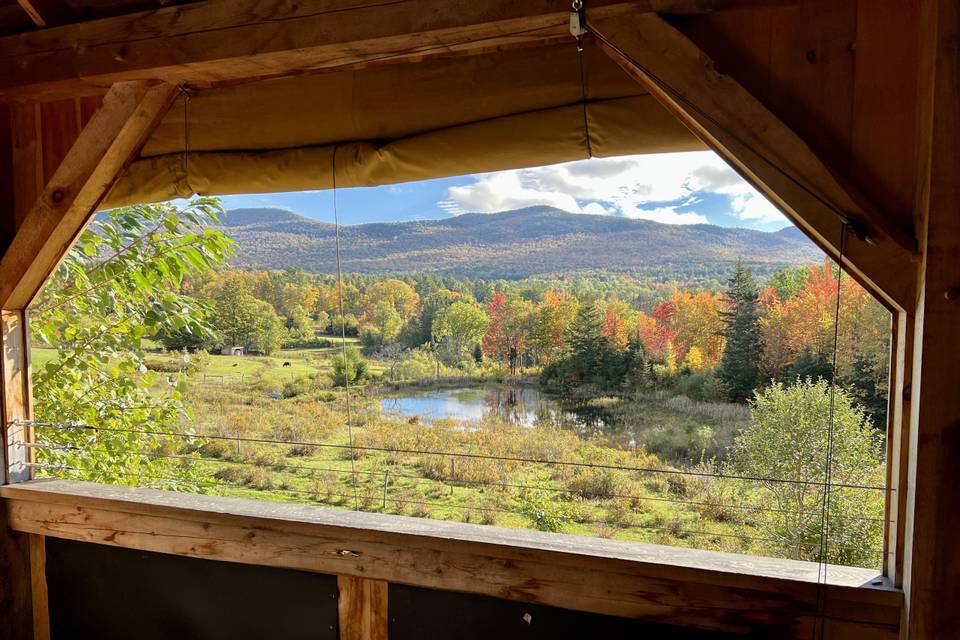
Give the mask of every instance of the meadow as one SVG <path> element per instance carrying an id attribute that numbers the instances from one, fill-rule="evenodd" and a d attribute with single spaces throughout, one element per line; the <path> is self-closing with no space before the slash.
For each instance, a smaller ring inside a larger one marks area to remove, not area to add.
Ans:
<path id="1" fill-rule="evenodd" d="M 671 402 L 660 395 L 599 399 L 607 411 L 639 421 L 653 449 L 661 448 L 670 464 L 616 428 L 586 436 L 566 429 L 518 426 L 490 415 L 470 423 L 448 418 L 426 423 L 382 412 L 378 398 L 401 387 L 373 383 L 346 391 L 330 385 L 331 358 L 340 350 L 336 348 L 282 350 L 271 356 L 202 355 L 202 367 L 191 379 L 185 402 L 195 413 L 181 428 L 199 436 L 165 445 L 191 470 L 188 489 L 263 500 L 307 503 L 342 508 L 719 550 L 779 555 L 775 544 L 756 529 L 754 516 L 764 508 L 748 483 L 713 478 L 718 462 L 707 458 L 706 434 L 742 429 L 747 413 L 738 405 L 727 405 L 730 416 L 707 404 L 685 400 Z M 150 353 L 148 363 L 177 366 L 181 354 Z M 34 366 L 42 366 L 53 357 L 50 350 L 34 349 Z M 385 363 L 370 362 L 375 377 L 385 371 Z M 494 388 L 503 381 L 489 380 Z"/>

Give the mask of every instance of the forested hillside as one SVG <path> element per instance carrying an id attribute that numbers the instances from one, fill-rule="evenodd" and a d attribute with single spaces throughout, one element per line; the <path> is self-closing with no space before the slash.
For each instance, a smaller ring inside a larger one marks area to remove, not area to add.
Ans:
<path id="1" fill-rule="evenodd" d="M 275 210 L 232 211 L 220 225 L 240 239 L 239 251 L 273 251 L 285 269 L 229 268 L 235 245 L 207 226 L 222 214 L 217 200 L 200 198 L 181 210 L 171 203 L 110 211 L 88 228 L 31 311 L 40 475 L 312 504 L 872 567 L 881 566 L 890 314 L 862 288 L 790 231 L 768 234 L 706 226 L 678 227 L 539 209 L 412 223 L 346 227 L 342 233 L 347 274 L 333 275 L 333 227 Z M 495 258 L 536 272 L 529 277 L 491 278 Z M 835 460 L 829 477 L 845 490 L 827 493 L 819 481 L 828 452 Z M 820 537 L 825 503 L 829 509 L 831 544 L 824 550 Z M 774 264 L 812 254 L 807 264 L 773 271 Z M 735 258 L 739 253 L 768 273 L 761 279 Z M 646 261 L 664 261 L 664 269 L 639 274 Z M 325 248 L 312 263 L 306 248 L 314 241 Z M 320 263 L 327 273 L 298 269 Z M 699 261 L 702 273 L 681 269 Z"/>
<path id="2" fill-rule="evenodd" d="M 512 279 L 598 270 L 628 273 L 636 277 L 704 286 L 719 286 L 739 256 L 761 277 L 786 267 L 819 262 L 823 254 L 794 227 L 773 233 L 705 225 L 677 226 L 610 216 L 572 214 L 548 207 L 536 207 L 493 214 L 467 214 L 446 219 L 341 226 L 342 267 L 346 273 L 438 273 L 457 276 Z M 335 272 L 335 226 L 279 209 L 238 209 L 227 212 L 222 221 L 224 231 L 238 242 L 234 266 L 261 269 L 298 268 L 317 273 Z"/>

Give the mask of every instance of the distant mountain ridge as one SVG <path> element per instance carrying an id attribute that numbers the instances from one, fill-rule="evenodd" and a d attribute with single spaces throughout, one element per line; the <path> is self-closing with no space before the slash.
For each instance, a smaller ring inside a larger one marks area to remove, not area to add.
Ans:
<path id="1" fill-rule="evenodd" d="M 470 213 L 444 219 L 340 226 L 341 265 L 347 273 L 434 273 L 459 276 L 512 279 L 593 271 L 630 273 L 666 281 L 723 277 L 739 256 L 762 276 L 783 267 L 822 261 L 823 253 L 794 226 L 774 233 L 709 225 L 672 225 L 613 216 L 575 214 L 540 206 L 491 214 Z M 264 269 L 299 268 L 309 272 L 332 273 L 336 271 L 335 226 L 282 209 L 248 208 L 231 210 L 222 215 L 221 228 L 237 242 L 236 266 Z"/>

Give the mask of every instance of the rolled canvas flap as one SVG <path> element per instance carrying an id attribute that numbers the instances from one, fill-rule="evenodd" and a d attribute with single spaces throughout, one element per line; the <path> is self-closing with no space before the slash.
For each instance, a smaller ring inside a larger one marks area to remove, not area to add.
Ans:
<path id="1" fill-rule="evenodd" d="M 647 153 L 702 150 L 705 146 L 651 97 L 642 95 L 546 109 L 486 120 L 399 139 L 380 145 L 366 141 L 261 151 L 242 151 L 173 153 L 136 160 L 120 178 L 102 206 L 106 208 L 198 195 L 215 195 L 325 189 L 333 187 L 334 154 L 336 150 L 336 183 L 338 187 L 372 186 L 543 165 L 588 158 Z"/>

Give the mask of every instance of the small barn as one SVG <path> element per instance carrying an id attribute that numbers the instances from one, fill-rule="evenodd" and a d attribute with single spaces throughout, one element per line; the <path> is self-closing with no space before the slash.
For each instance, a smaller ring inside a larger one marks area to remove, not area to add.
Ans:
<path id="1" fill-rule="evenodd" d="M 242 356 L 246 355 L 246 350 L 244 346 L 226 346 L 222 347 L 220 351 L 221 355 Z"/>

